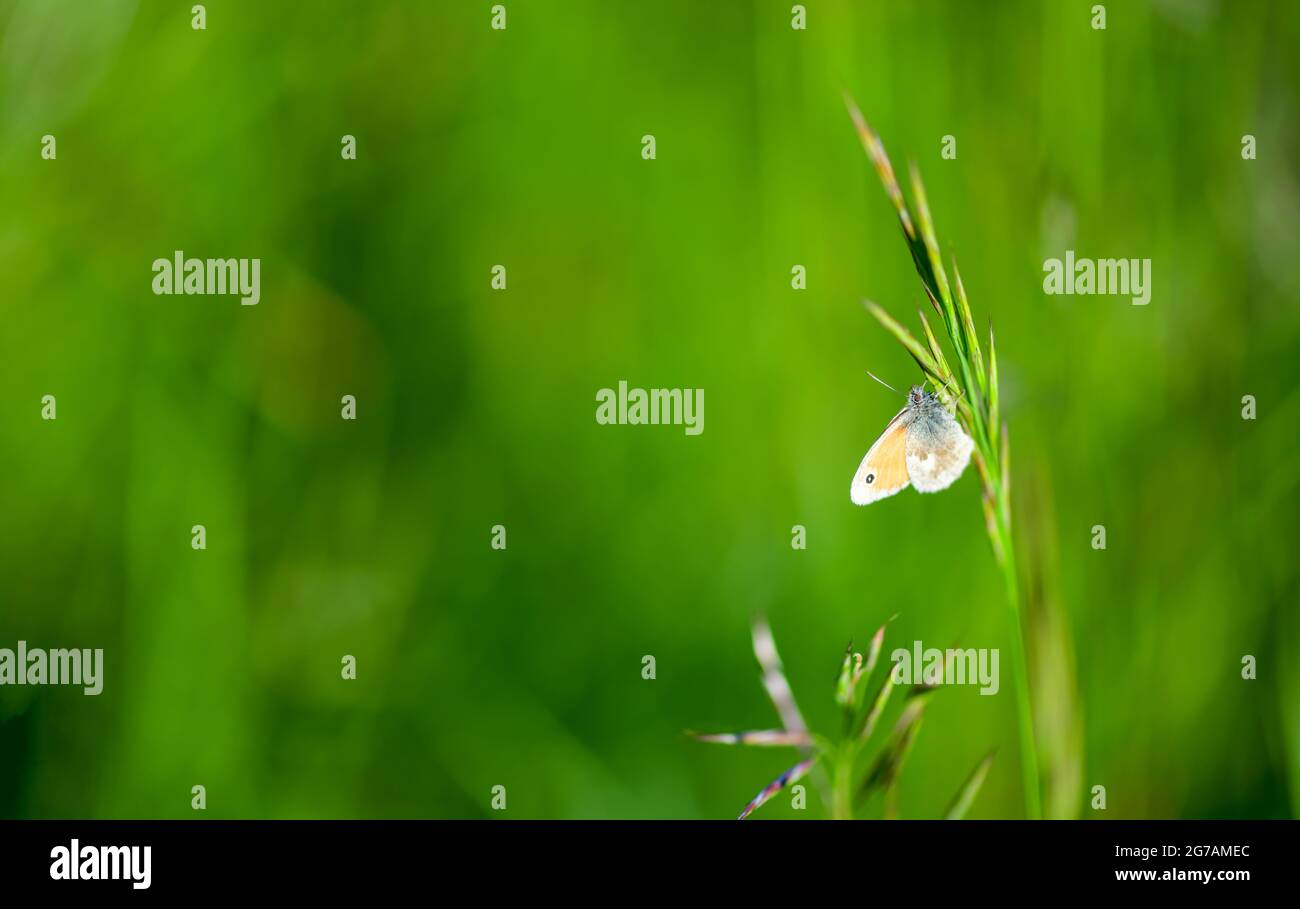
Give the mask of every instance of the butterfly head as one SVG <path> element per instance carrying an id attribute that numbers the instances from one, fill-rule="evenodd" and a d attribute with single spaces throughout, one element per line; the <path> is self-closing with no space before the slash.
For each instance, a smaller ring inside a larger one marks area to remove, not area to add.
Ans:
<path id="1" fill-rule="evenodd" d="M 923 386 L 919 385 L 913 385 L 910 390 L 908 398 L 909 405 L 918 406 L 925 402 L 930 395 L 924 390 Z"/>

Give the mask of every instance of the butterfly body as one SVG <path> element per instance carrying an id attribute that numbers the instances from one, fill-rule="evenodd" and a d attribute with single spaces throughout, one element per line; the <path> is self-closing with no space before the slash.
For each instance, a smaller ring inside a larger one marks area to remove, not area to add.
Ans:
<path id="1" fill-rule="evenodd" d="M 894 494 L 911 485 L 923 493 L 941 491 L 955 482 L 968 464 L 973 448 L 973 442 L 938 397 L 919 386 L 912 386 L 903 409 L 893 419 L 867 453 L 854 476 L 851 487 L 851 500 L 857 505 L 865 505 Z"/>

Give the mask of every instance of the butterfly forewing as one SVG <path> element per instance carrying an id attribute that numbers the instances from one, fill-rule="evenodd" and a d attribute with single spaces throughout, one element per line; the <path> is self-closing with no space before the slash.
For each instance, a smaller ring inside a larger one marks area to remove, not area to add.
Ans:
<path id="1" fill-rule="evenodd" d="M 854 504 L 866 505 L 899 492 L 909 484 L 907 461 L 907 442 L 908 428 L 907 409 L 905 408 L 891 422 L 869 450 L 855 473 L 851 486 L 851 499 Z"/>

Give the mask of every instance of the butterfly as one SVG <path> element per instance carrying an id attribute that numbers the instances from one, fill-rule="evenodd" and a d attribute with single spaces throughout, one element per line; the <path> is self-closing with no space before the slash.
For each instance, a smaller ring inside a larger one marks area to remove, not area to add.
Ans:
<path id="1" fill-rule="evenodd" d="M 891 421 L 864 457 L 852 480 L 850 495 L 853 504 L 866 505 L 899 492 L 910 484 L 923 493 L 936 492 L 947 488 L 961 476 L 971 457 L 973 442 L 936 394 L 925 391 L 922 386 L 915 385 L 910 388 L 905 406 Z"/>

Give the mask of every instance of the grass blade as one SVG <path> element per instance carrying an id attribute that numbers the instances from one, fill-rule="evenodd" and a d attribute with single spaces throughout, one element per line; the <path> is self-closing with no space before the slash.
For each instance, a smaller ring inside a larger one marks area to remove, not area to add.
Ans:
<path id="1" fill-rule="evenodd" d="M 947 363 L 936 337 L 933 332 L 923 311 L 918 310 L 918 315 L 922 324 L 925 338 L 931 354 L 940 371 L 945 384 L 952 380 L 953 376 L 950 368 Z"/>
<path id="2" fill-rule="evenodd" d="M 999 507 L 1003 515 L 1005 530 L 1009 530 L 1011 521 L 1010 494 L 1011 479 L 1010 474 L 1010 455 L 1008 431 L 1005 422 L 1000 426 L 1001 434 L 1001 452 L 1000 456 L 1001 466 L 1001 478 Z M 997 432 L 998 428 L 994 427 L 992 431 Z"/>
<path id="3" fill-rule="evenodd" d="M 697 741 L 707 743 L 764 747 L 804 747 L 812 745 L 812 738 L 808 733 L 792 732 L 785 730 L 759 730 L 731 733 L 720 733 L 708 734 L 689 732 L 685 733 Z"/>
<path id="4" fill-rule="evenodd" d="M 870 301 L 864 301 L 864 307 L 881 323 L 883 327 L 901 343 L 925 373 L 938 383 L 943 385 L 944 379 L 939 367 L 927 349 L 903 326 L 878 305 Z"/>
<path id="5" fill-rule="evenodd" d="M 889 700 L 895 684 L 894 676 L 891 671 L 885 678 L 870 708 L 866 714 L 858 738 L 861 743 L 868 740 L 873 732 Z"/>
<path id="6" fill-rule="evenodd" d="M 990 751 L 977 765 L 960 790 L 945 814 L 945 820 L 959 820 L 964 818 L 981 787 L 994 759 L 995 751 Z"/>
<path id="7" fill-rule="evenodd" d="M 998 378 L 998 373 L 995 342 L 993 328 L 990 323 L 989 330 L 989 369 L 987 386 L 988 416 L 988 425 L 997 428 L 1000 424 Z"/>
<path id="8" fill-rule="evenodd" d="M 969 304 L 957 266 L 954 260 L 954 276 L 958 308 L 965 345 L 970 354 L 973 365 L 973 370 L 980 392 L 980 400 L 986 399 L 988 393 L 987 378 L 984 368 L 983 360 Z"/>
<path id="9" fill-rule="evenodd" d="M 913 195 L 921 237 L 928 262 L 932 286 L 927 282 L 927 287 L 942 305 L 949 333 L 959 351 L 966 351 L 959 343 L 960 331 L 947 277 L 944 271 L 925 191 L 917 168 L 913 163 L 909 169 Z"/>
<path id="10" fill-rule="evenodd" d="M 762 671 L 763 684 L 779 715 L 786 731 L 807 733 L 807 726 L 794 699 L 793 692 L 785 676 L 770 628 L 762 617 L 755 619 L 752 630 L 754 653 Z"/>
<path id="11" fill-rule="evenodd" d="M 891 735 L 889 743 L 877 758 L 867 776 L 862 787 L 863 799 L 877 789 L 888 790 L 894 785 L 919 730 L 927 701 L 925 697 L 917 697 L 910 700 L 900 716 Z"/>
<path id="12" fill-rule="evenodd" d="M 737 819 L 743 820 L 776 795 L 786 786 L 798 781 L 813 765 L 818 758 L 814 757 L 800 762 L 783 773 L 754 797 L 744 808 Z"/>
<path id="13" fill-rule="evenodd" d="M 897 212 L 906 237 L 910 243 L 916 240 L 917 236 L 901 190 L 888 157 L 879 136 L 872 130 L 851 98 L 845 93 L 844 100 L 861 142 L 877 172 L 890 200 Z"/>
<path id="14" fill-rule="evenodd" d="M 873 672 L 883 647 L 883 641 L 887 623 L 881 626 L 873 636 L 868 652 L 864 667 L 862 668 L 861 675 L 867 677 Z"/>
<path id="15" fill-rule="evenodd" d="M 943 316 L 950 335 L 953 327 L 951 301 L 947 296 L 946 276 L 940 281 L 925 238 L 917 232 L 916 221 L 908 206 L 879 136 L 869 125 L 850 97 L 846 93 L 844 99 L 859 138 L 875 168 L 888 197 L 897 212 L 912 259 L 929 297 Z M 942 265 L 937 268 L 942 275 Z"/>
<path id="16" fill-rule="evenodd" d="M 981 497 L 981 502 L 985 519 L 986 529 L 994 550 L 995 559 L 999 565 L 1005 567 L 1006 557 L 1002 542 L 1002 535 L 998 525 L 997 518 L 992 499 L 988 493 Z"/>

